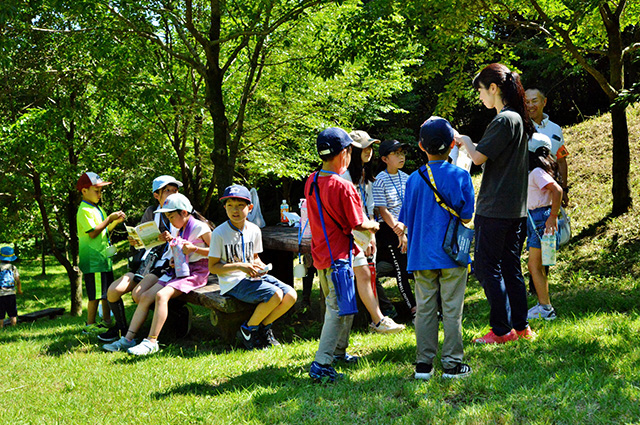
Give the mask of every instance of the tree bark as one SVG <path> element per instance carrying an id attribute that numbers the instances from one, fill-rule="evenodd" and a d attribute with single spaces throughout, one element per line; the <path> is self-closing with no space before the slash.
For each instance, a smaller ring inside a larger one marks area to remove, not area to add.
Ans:
<path id="1" fill-rule="evenodd" d="M 611 110 L 613 144 L 612 165 L 612 174 L 613 178 L 612 189 L 613 201 L 612 212 L 612 216 L 619 216 L 628 212 L 632 204 L 631 192 L 628 179 L 630 168 L 630 158 L 629 139 L 626 112 L 626 107 L 615 103 Z"/>

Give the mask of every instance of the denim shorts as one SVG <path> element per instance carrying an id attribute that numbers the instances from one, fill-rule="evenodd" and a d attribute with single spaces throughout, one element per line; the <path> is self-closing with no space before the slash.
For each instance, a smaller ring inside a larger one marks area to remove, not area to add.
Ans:
<path id="1" fill-rule="evenodd" d="M 283 295 L 294 290 L 291 286 L 285 284 L 274 277 L 269 275 L 265 275 L 258 279 L 254 280 L 250 278 L 246 278 L 241 281 L 234 287 L 225 294 L 232 296 L 238 300 L 252 304 L 258 304 L 269 301 L 279 288 L 282 291 Z"/>
<path id="2" fill-rule="evenodd" d="M 535 232 L 530 218 L 527 218 L 527 249 L 532 248 L 541 248 L 541 243 L 538 235 L 543 235 L 545 231 L 545 224 L 550 215 L 551 207 L 542 207 L 531 210 L 528 211 L 536 226 Z M 560 231 L 559 227 L 556 232 L 556 249 L 559 249 Z"/>

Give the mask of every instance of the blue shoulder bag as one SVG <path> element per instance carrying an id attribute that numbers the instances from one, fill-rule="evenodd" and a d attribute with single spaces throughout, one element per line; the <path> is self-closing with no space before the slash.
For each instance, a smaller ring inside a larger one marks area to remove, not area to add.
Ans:
<path id="1" fill-rule="evenodd" d="M 423 173 L 422 168 L 418 169 L 421 176 L 433 191 L 437 203 L 450 214 L 450 217 L 442 247 L 445 252 L 454 262 L 460 266 L 466 267 L 470 262 L 470 254 L 471 242 L 474 236 L 474 230 L 465 226 L 460 219 L 459 214 L 445 203 L 442 197 L 437 190 L 430 167 L 426 164 L 426 168 L 429 174 L 429 180 Z"/>
<path id="2" fill-rule="evenodd" d="M 317 172 L 310 190 L 315 191 L 319 214 L 325 238 L 332 263 L 331 264 L 332 271 L 331 278 L 334 284 L 340 316 L 352 315 L 358 313 L 353 269 L 352 262 L 353 236 L 350 234 L 349 260 L 340 259 L 334 260 L 330 247 L 323 215 L 323 208 L 319 194 L 318 177 Z M 340 227 L 337 221 L 329 214 L 329 217 Z"/>

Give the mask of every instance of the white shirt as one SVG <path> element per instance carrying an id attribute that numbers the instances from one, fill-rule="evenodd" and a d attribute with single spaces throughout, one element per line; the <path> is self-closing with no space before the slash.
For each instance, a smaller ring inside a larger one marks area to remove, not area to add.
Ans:
<path id="1" fill-rule="evenodd" d="M 244 227 L 241 231 L 232 228 L 227 221 L 216 228 L 212 234 L 209 253 L 209 257 L 219 258 L 222 265 L 223 264 L 240 262 L 249 263 L 253 261 L 255 255 L 263 252 L 261 233 L 260 227 L 247 220 Z M 249 276 L 240 270 L 236 270 L 228 273 L 218 274 L 218 279 L 222 295 L 235 287 L 238 283 Z"/>
<path id="2" fill-rule="evenodd" d="M 551 154 L 555 161 L 558 149 L 564 144 L 564 140 L 562 130 L 560 126 L 549 120 L 549 116 L 543 113 L 543 119 L 539 125 L 532 120 L 536 131 L 545 135 L 551 140 L 552 145 Z"/>

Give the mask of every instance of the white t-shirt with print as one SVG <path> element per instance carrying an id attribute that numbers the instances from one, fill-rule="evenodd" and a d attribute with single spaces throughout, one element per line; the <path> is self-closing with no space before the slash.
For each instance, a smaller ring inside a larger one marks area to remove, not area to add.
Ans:
<path id="1" fill-rule="evenodd" d="M 209 253 L 209 257 L 219 258 L 222 264 L 241 262 L 251 263 L 255 255 L 263 252 L 261 232 L 259 227 L 252 222 L 246 221 L 244 228 L 239 231 L 232 228 L 229 224 L 228 220 L 215 229 L 212 234 Z M 218 279 L 222 295 L 233 288 L 242 280 L 249 277 L 246 273 L 237 270 L 232 272 L 223 274 L 218 274 Z"/>

